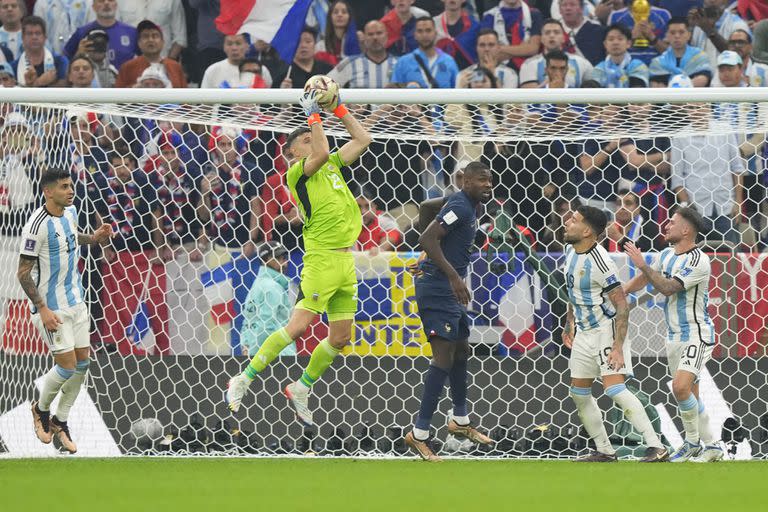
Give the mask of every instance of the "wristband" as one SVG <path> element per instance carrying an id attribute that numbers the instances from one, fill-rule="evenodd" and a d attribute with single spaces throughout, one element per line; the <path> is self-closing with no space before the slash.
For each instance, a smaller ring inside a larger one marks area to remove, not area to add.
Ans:
<path id="1" fill-rule="evenodd" d="M 349 112 L 345 105 L 343 104 L 339 104 L 333 112 L 334 114 L 337 118 L 341 118 L 348 114 Z"/>
<path id="2" fill-rule="evenodd" d="M 320 123 L 322 123 L 321 116 L 317 113 L 315 113 L 308 116 L 307 122 L 310 127 L 315 124 Z"/>

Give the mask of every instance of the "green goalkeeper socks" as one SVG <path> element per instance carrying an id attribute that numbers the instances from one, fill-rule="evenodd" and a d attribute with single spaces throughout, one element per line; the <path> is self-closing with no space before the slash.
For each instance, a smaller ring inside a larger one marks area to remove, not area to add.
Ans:
<path id="1" fill-rule="evenodd" d="M 293 341 L 284 328 L 282 328 L 277 331 L 273 332 L 264 342 L 243 373 L 248 379 L 253 380 L 256 376 L 260 372 L 277 357 L 280 352 Z"/>
<path id="2" fill-rule="evenodd" d="M 299 381 L 301 383 L 309 389 L 315 383 L 330 366 L 337 355 L 341 353 L 341 350 L 335 348 L 329 343 L 327 339 L 323 339 L 313 351 L 308 365 Z"/>

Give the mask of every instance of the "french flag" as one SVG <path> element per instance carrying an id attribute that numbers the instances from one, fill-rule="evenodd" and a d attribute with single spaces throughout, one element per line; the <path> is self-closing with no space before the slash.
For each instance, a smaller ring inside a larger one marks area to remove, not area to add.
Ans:
<path id="1" fill-rule="evenodd" d="M 297 47 L 300 34 L 305 22 L 312 0 L 220 0 L 221 7 L 220 14 L 215 21 L 218 30 L 226 35 L 245 33 L 250 35 L 251 41 L 260 40 L 270 42 L 271 46 L 276 49 L 283 61 L 291 63 Z"/>
<path id="2" fill-rule="evenodd" d="M 232 280 L 232 276 L 235 271 L 234 261 L 230 262 L 210 270 L 203 272 L 200 277 L 203 287 L 204 295 L 211 309 L 211 315 L 215 323 L 219 325 L 230 323 L 236 317 L 235 302 L 235 292 Z"/>

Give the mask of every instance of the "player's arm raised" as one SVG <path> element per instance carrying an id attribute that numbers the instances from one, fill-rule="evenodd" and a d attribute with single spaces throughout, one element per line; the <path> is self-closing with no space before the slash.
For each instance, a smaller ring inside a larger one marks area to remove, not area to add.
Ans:
<path id="1" fill-rule="evenodd" d="M 657 291 L 665 296 L 669 296 L 684 289 L 683 283 L 677 279 L 665 277 L 662 273 L 650 267 L 643 256 L 642 252 L 631 242 L 625 243 L 625 251 L 650 284 L 654 286 Z"/>
<path id="2" fill-rule="evenodd" d="M 469 304 L 470 298 L 469 291 L 464 281 L 445 257 L 441 247 L 441 241 L 447 233 L 446 229 L 442 225 L 436 221 L 432 221 L 419 238 L 419 243 L 428 256 L 449 280 L 451 287 L 459 302 L 465 305 Z"/>
<path id="3" fill-rule="evenodd" d="M 357 119 L 346 108 L 342 103 L 334 110 L 334 114 L 341 120 L 352 139 L 342 146 L 339 150 L 338 154 L 344 163 L 350 164 L 356 161 L 366 150 L 372 142 L 372 137 Z"/>
<path id="4" fill-rule="evenodd" d="M 299 102 L 308 118 L 308 122 L 311 132 L 311 152 L 304 162 L 303 171 L 304 175 L 310 177 L 316 173 L 328 160 L 330 152 L 329 144 L 323 129 L 320 115 L 321 109 L 317 102 L 316 91 L 310 91 L 303 94 Z"/>

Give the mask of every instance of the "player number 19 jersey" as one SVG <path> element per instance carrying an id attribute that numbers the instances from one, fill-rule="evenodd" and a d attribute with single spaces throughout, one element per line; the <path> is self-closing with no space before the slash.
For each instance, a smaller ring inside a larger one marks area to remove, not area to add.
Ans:
<path id="1" fill-rule="evenodd" d="M 606 323 L 615 316 L 615 311 L 606 296 L 608 292 L 621 285 L 617 277 L 617 269 L 615 264 L 603 247 L 597 244 L 584 253 L 577 253 L 573 247 L 569 245 L 566 249 L 565 258 L 565 266 L 566 284 L 570 302 L 573 307 L 577 329 L 584 331 L 596 328 Z"/>

